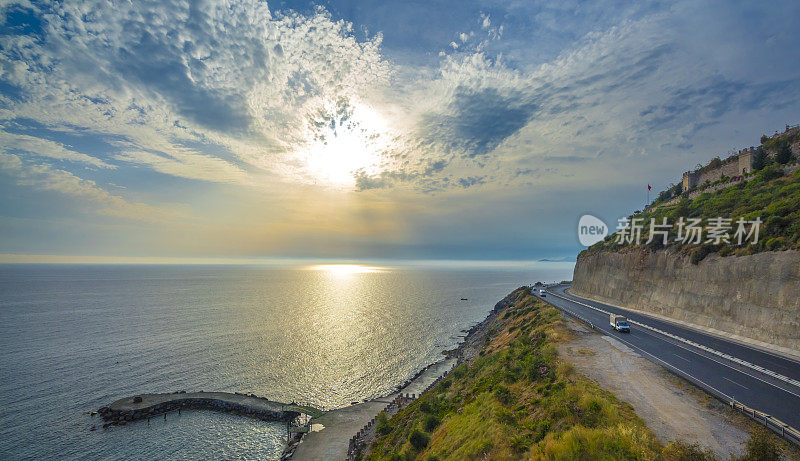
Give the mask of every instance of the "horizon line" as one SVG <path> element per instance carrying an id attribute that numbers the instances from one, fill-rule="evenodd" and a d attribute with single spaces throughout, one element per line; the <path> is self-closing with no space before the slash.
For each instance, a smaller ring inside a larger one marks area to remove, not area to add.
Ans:
<path id="1" fill-rule="evenodd" d="M 123 265 L 269 265 L 273 266 L 284 265 L 348 264 L 370 264 L 381 263 L 385 265 L 415 265 L 440 266 L 459 265 L 473 267 L 504 266 L 519 266 L 542 264 L 573 264 L 577 261 L 563 258 L 544 258 L 525 260 L 463 259 L 404 259 L 382 258 L 330 258 L 296 257 L 263 258 L 231 257 L 162 257 L 140 256 L 88 256 L 37 254 L 22 254 L 0 253 L 0 264 L 70 264 Z"/>

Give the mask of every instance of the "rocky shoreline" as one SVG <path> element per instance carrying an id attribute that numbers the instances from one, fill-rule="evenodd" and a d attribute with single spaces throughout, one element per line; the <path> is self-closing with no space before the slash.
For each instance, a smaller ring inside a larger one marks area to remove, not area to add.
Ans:
<path id="1" fill-rule="evenodd" d="M 437 384 L 449 375 L 455 367 L 464 363 L 471 363 L 478 355 L 484 346 L 486 339 L 490 332 L 492 324 L 499 314 L 509 308 L 513 307 L 513 292 L 497 302 L 485 319 L 467 330 L 461 330 L 466 334 L 462 342 L 454 349 L 443 351 L 444 359 L 433 363 L 420 370 L 415 376 L 397 388 L 401 390 L 430 368 L 451 359 L 456 359 L 456 363 L 443 374 L 439 376 L 421 392 L 413 394 L 399 394 L 384 410 L 392 415 L 400 410 L 418 398 L 423 393 Z M 369 447 L 375 437 L 375 417 L 367 425 L 351 438 L 348 459 L 353 460 L 367 455 Z"/>

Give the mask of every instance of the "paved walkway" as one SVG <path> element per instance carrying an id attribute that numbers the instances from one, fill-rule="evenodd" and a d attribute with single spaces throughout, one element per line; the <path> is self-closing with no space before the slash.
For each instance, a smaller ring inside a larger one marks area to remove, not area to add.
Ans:
<path id="1" fill-rule="evenodd" d="M 347 455 L 350 439 L 400 394 L 420 394 L 436 379 L 451 368 L 456 359 L 446 359 L 431 366 L 405 387 L 398 392 L 385 397 L 327 412 L 322 416 L 313 420 L 314 426 L 318 424 L 324 427 L 320 430 L 313 431 L 305 436 L 292 457 L 293 460 L 302 461 L 310 460 L 317 461 L 339 461 L 347 459 Z"/>

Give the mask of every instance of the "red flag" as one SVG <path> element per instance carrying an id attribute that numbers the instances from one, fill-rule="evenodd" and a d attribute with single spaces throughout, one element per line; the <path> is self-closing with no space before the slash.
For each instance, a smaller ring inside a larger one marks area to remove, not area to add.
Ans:
<path id="1" fill-rule="evenodd" d="M 647 185 L 648 189 L 649 192 L 651 189 L 651 187 L 648 183 L 648 187 Z"/>

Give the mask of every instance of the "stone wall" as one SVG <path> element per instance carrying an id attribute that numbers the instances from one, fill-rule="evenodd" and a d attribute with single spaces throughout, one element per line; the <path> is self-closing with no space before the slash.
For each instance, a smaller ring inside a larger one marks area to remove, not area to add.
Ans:
<path id="1" fill-rule="evenodd" d="M 693 190 L 687 194 L 679 196 L 659 204 L 654 207 L 649 207 L 646 209 L 651 210 L 662 206 L 666 206 L 675 204 L 685 197 L 690 199 L 694 199 L 705 193 L 710 193 L 733 186 L 742 181 L 748 181 L 756 177 L 752 175 L 747 177 L 737 176 L 732 177 L 731 181 Z M 791 174 L 800 167 L 800 164 L 796 163 L 783 167 L 784 175 L 788 175 Z"/>
<path id="2" fill-rule="evenodd" d="M 279 421 L 288 422 L 300 415 L 296 411 L 273 411 L 249 407 L 245 405 L 208 398 L 187 398 L 185 399 L 168 401 L 144 408 L 129 411 L 115 410 L 109 407 L 103 407 L 98 410 L 98 414 L 106 421 L 104 428 L 113 425 L 124 425 L 128 422 L 154 417 L 165 413 L 182 409 L 196 409 L 200 408 L 247 415 L 269 421 Z"/>
<path id="3" fill-rule="evenodd" d="M 698 175 L 697 181 L 697 185 L 701 186 L 707 182 L 712 183 L 720 179 L 724 176 L 731 177 L 741 175 L 742 172 L 739 168 L 739 154 L 725 159 L 720 167 L 704 172 Z"/>
<path id="4" fill-rule="evenodd" d="M 800 251 L 766 252 L 742 257 L 710 255 L 697 265 L 692 265 L 687 257 L 661 250 L 655 252 L 639 249 L 626 252 L 603 252 L 579 257 L 575 267 L 571 292 L 577 295 L 612 304 L 662 315 L 666 317 L 764 342 L 800 352 Z"/>

